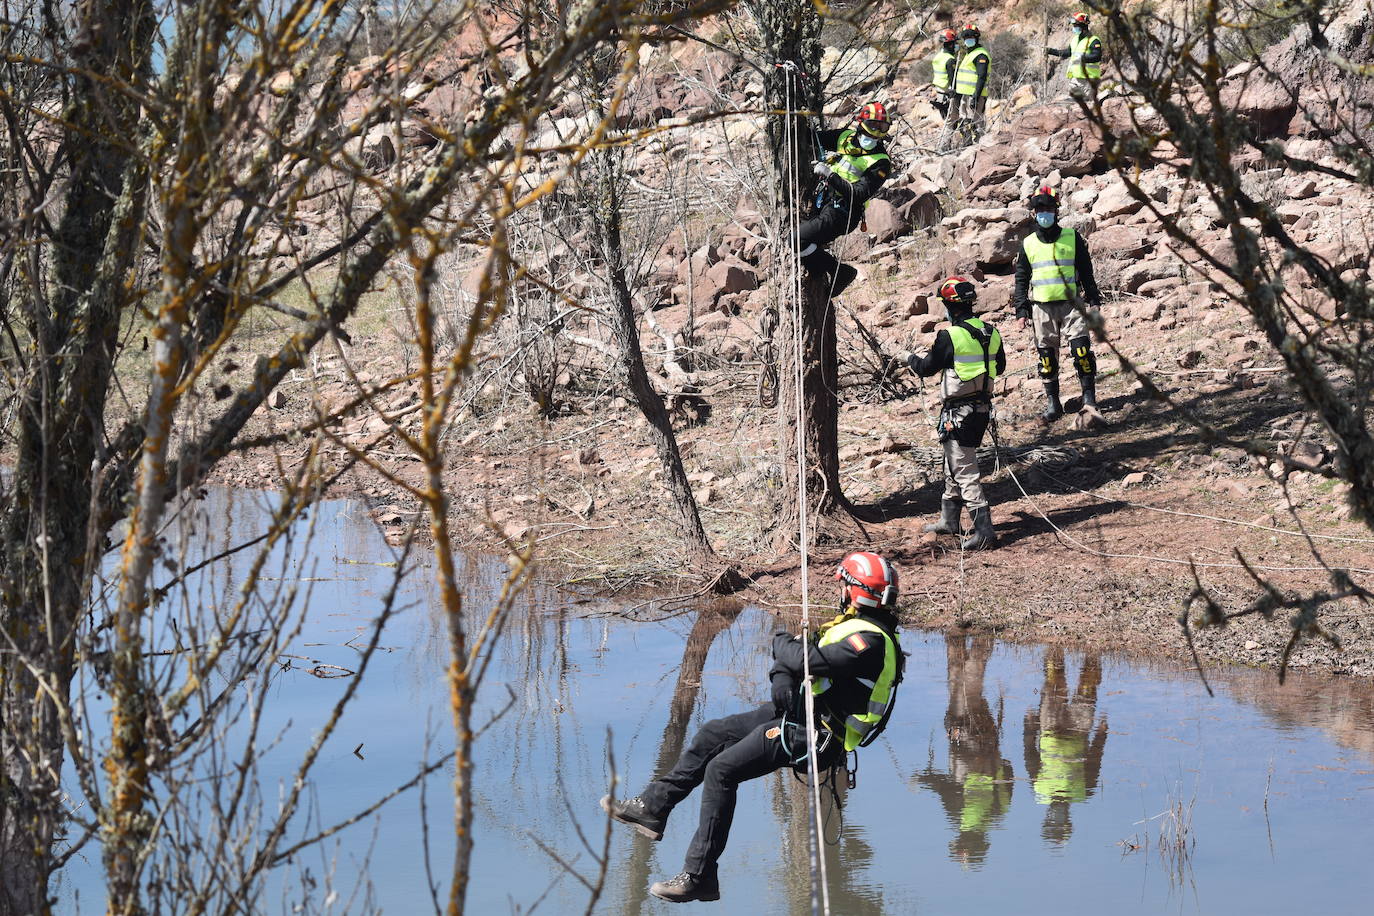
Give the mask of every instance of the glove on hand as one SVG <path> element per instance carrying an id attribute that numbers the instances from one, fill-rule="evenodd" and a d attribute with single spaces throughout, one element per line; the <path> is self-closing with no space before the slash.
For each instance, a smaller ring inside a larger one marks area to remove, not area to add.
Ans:
<path id="1" fill-rule="evenodd" d="M 774 674 L 771 683 L 771 698 L 774 709 L 780 715 L 787 715 L 792 711 L 793 705 L 798 697 L 797 683 L 787 674 Z"/>
<path id="2" fill-rule="evenodd" d="M 822 161 L 816 161 L 813 166 L 813 173 L 817 176 L 822 177 L 826 177 L 832 174 L 832 169 L 828 164 Z"/>
<path id="3" fill-rule="evenodd" d="M 918 374 L 918 366 L 920 361 L 927 355 L 927 351 L 921 351 L 919 352 L 909 352 L 905 354 L 904 361 L 908 368 L 914 373 Z"/>

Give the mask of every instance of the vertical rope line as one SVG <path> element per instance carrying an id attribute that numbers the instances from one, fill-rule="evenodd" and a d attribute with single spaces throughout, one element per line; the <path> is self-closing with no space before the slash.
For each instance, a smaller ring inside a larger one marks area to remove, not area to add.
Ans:
<path id="1" fill-rule="evenodd" d="M 816 742 L 816 717 L 809 658 L 811 643 L 811 625 L 809 607 L 809 506 L 806 482 L 805 440 L 804 337 L 802 331 L 803 303 L 800 257 L 800 215 L 792 201 L 785 201 L 791 238 L 795 240 L 789 279 L 789 290 L 793 298 L 794 381 L 796 396 L 794 411 L 794 442 L 798 489 L 797 498 L 801 581 L 803 664 L 803 691 L 807 737 L 808 785 L 810 798 L 809 839 L 812 885 L 812 913 L 830 915 L 827 867 L 821 849 L 821 801 Z M 789 190 L 795 199 L 798 188 L 797 154 L 798 144 L 794 112 L 793 84 L 796 74 L 795 65 L 784 68 L 785 90 L 784 146 Z"/>

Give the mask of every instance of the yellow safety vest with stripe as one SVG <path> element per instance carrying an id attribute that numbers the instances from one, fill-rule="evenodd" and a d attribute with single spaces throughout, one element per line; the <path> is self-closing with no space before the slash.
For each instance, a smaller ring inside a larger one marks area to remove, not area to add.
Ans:
<path id="1" fill-rule="evenodd" d="M 1071 51 L 1066 76 L 1071 79 L 1097 79 L 1101 77 L 1102 70 L 1100 62 L 1093 62 L 1085 63 L 1082 58 L 1090 51 L 1093 42 L 1101 42 L 1095 35 L 1085 34 L 1082 38 L 1074 40 L 1071 45 Z"/>
<path id="2" fill-rule="evenodd" d="M 1038 737 L 1038 747 L 1041 759 L 1041 768 L 1033 782 L 1033 789 L 1039 804 L 1048 804 L 1054 801 L 1082 802 L 1087 799 L 1086 772 L 1087 739 L 1082 735 L 1063 735 L 1043 730 Z"/>
<path id="3" fill-rule="evenodd" d="M 865 709 L 845 716 L 844 750 L 848 752 L 862 745 L 883 719 L 895 695 L 893 690 L 897 673 L 897 647 L 892 637 L 876 624 L 860 618 L 853 618 L 832 627 L 823 634 L 817 644 L 821 647 L 837 643 L 856 633 L 872 632 L 881 636 L 884 642 L 884 661 L 882 671 L 876 680 L 858 678 L 859 682 L 869 688 L 869 695 Z M 822 695 L 832 686 L 831 678 L 816 678 L 812 685 L 813 695 Z"/>
<path id="4" fill-rule="evenodd" d="M 859 181 L 868 169 L 877 162 L 891 159 L 887 152 L 875 152 L 856 155 L 840 152 L 829 157 L 832 173 L 852 186 Z M 836 144 L 839 149 L 858 146 L 853 140 L 854 129 L 847 129 L 841 133 Z M 847 202 L 837 198 L 834 202 L 836 206 L 846 206 Z M 864 201 L 865 209 L 870 201 Z"/>
<path id="5" fill-rule="evenodd" d="M 946 371 L 942 380 L 942 394 L 945 399 L 958 399 L 991 392 L 993 382 L 997 376 L 996 357 L 1002 346 L 1000 333 L 977 318 L 968 318 L 952 324 L 947 330 L 953 346 L 954 362 L 953 368 Z M 974 327 L 979 331 L 991 330 L 986 351 L 982 343 L 964 324 Z"/>
<path id="6" fill-rule="evenodd" d="M 991 67 L 990 56 L 986 49 L 980 46 L 967 51 L 956 73 L 955 90 L 956 94 L 963 96 L 973 96 L 977 87 L 978 78 L 975 63 L 980 56 L 988 60 L 989 75 L 981 94 L 985 98 L 988 94 L 988 84 L 991 79 L 990 71 Z"/>
<path id="7" fill-rule="evenodd" d="M 1062 226 L 1059 236 L 1053 243 L 1044 243 L 1034 231 L 1023 241 L 1023 249 L 1031 268 L 1030 296 L 1031 302 L 1044 303 L 1070 300 L 1077 294 L 1078 286 L 1075 264 L 1076 258 L 1077 232 Z"/>
<path id="8" fill-rule="evenodd" d="M 947 66 L 949 62 L 955 60 L 955 56 L 947 51 L 941 50 L 932 61 L 932 84 L 939 89 L 947 89 L 950 85 L 950 81 Z"/>

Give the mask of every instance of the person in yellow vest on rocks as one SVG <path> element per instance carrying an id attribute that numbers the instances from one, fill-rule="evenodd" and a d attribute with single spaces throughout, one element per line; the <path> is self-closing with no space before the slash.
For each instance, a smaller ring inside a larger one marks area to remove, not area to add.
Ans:
<path id="1" fill-rule="evenodd" d="M 953 29 L 946 29 L 938 35 L 942 48 L 934 57 L 931 62 L 932 71 L 931 84 L 934 90 L 930 99 L 932 105 L 944 116 L 948 116 L 954 91 L 957 61 L 957 46 L 958 38 Z"/>
<path id="2" fill-rule="evenodd" d="M 981 130 L 989 92 L 990 72 L 990 54 L 981 44 L 981 33 L 977 24 L 969 23 L 962 26 L 961 37 L 964 47 L 963 56 L 955 72 L 955 103 L 950 106 L 948 123 L 951 127 L 960 118 L 970 121 L 976 133 Z"/>
<path id="3" fill-rule="evenodd" d="M 606 796 L 600 802 L 612 817 L 653 840 L 661 839 L 670 813 L 698 786 L 702 787 L 700 821 L 689 846 L 683 872 L 651 886 L 650 894 L 672 902 L 711 901 L 720 899 L 717 863 L 728 841 L 739 783 L 788 767 L 805 771 L 809 758 L 803 690 L 804 672 L 809 668 L 817 727 L 815 735 L 818 769 L 826 770 L 841 763 L 847 753 L 872 742 L 887 724 L 903 674 L 904 657 L 897 635 L 898 570 L 889 561 L 872 552 L 855 552 L 843 559 L 834 576 L 841 583 L 840 614 L 819 628 L 808 644 L 789 632 L 776 633 L 773 642 L 774 663 L 770 671 L 771 701 L 754 710 L 705 722 L 670 771 L 649 783 L 639 795 L 623 801 Z"/>
<path id="4" fill-rule="evenodd" d="M 1090 32 L 1088 15 L 1082 11 L 1072 16 L 1071 25 L 1074 34 L 1068 49 L 1046 48 L 1046 55 L 1069 59 L 1066 73 L 1072 94 L 1090 99 L 1095 95 L 1096 87 L 1102 76 L 1103 46 L 1101 39 Z"/>
<path id="5" fill-rule="evenodd" d="M 1028 202 L 1036 222 L 1036 229 L 1024 239 L 1016 262 L 1013 301 L 1020 329 L 1032 324 L 1039 361 L 1039 375 L 1046 390 L 1047 406 L 1039 418 L 1049 424 L 1063 415 L 1058 375 L 1060 340 L 1067 340 L 1081 388 L 1083 407 L 1096 409 L 1095 375 L 1096 365 L 1084 311 L 1101 307 L 1101 296 L 1095 280 L 1088 245 L 1076 230 L 1059 224 L 1059 193 L 1048 186 L 1041 186 Z"/>
<path id="6" fill-rule="evenodd" d="M 877 193 L 891 173 L 892 162 L 883 144 L 890 131 L 890 119 L 882 103 L 870 102 L 859 111 L 851 128 L 818 132 L 818 141 L 825 158 L 814 163 L 813 170 L 820 180 L 815 215 L 801 224 L 798 235 L 800 261 L 810 274 L 824 276 L 830 284 L 830 297 L 838 296 L 858 276 L 854 266 L 840 263 L 824 246 L 861 225 L 867 203 Z"/>
<path id="7" fill-rule="evenodd" d="M 928 353 L 907 355 L 906 361 L 911 371 L 924 378 L 941 373 L 942 410 L 940 414 L 938 432 L 944 455 L 945 481 L 940 520 L 924 527 L 924 531 L 937 534 L 959 534 L 961 510 L 966 505 L 973 523 L 973 533 L 961 543 L 962 549 L 985 549 L 995 545 L 997 537 L 991 521 L 989 505 L 981 485 L 977 451 L 992 419 L 991 399 L 994 379 L 1005 372 L 1006 358 L 999 331 L 973 315 L 977 294 L 973 283 L 960 275 L 946 279 L 937 292 L 946 309 L 950 327 L 939 330 Z"/>

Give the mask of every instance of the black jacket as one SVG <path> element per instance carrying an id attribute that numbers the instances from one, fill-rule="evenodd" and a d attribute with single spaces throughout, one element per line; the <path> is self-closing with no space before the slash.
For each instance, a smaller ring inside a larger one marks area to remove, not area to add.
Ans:
<path id="1" fill-rule="evenodd" d="M 834 174 L 824 177 L 826 203 L 837 203 L 843 209 L 851 211 L 862 210 L 863 206 L 878 192 L 891 173 L 892 163 L 888 158 L 872 164 L 853 185 Z M 839 138 L 843 130 L 818 131 L 817 138 L 822 149 L 829 153 L 840 152 L 838 148 Z M 886 153 L 882 143 L 867 154 Z"/>
<path id="2" fill-rule="evenodd" d="M 1073 232 L 1077 235 L 1075 261 L 1075 267 L 1080 295 L 1089 306 L 1099 309 L 1102 303 L 1100 292 L 1095 281 L 1089 250 L 1086 242 L 1076 230 L 1063 227 L 1057 222 L 1047 230 L 1037 226 L 1035 233 L 1042 242 L 1051 243 L 1058 239 L 1062 231 Z M 1018 318 L 1030 318 L 1032 306 L 1029 296 L 1031 269 L 1023 244 L 1019 249 L 1015 270 L 1015 284 L 1013 298 L 1015 313 Z"/>
<path id="3" fill-rule="evenodd" d="M 884 640 L 876 633 L 869 631 L 854 634 L 835 643 L 822 647 L 812 643 L 809 654 L 810 673 L 815 678 L 831 678 L 832 684 L 827 691 L 816 698 L 818 711 L 841 721 L 848 715 L 866 710 L 871 690 L 857 679 L 876 680 L 882 672 L 885 658 Z M 770 681 L 786 677 L 794 695 L 804 678 L 803 644 L 800 638 L 785 632 L 776 633 L 773 643 L 774 664 L 770 672 Z M 881 620 L 862 615 L 865 619 L 884 629 L 897 647 L 898 676 L 899 680 L 904 659 L 895 633 Z"/>

